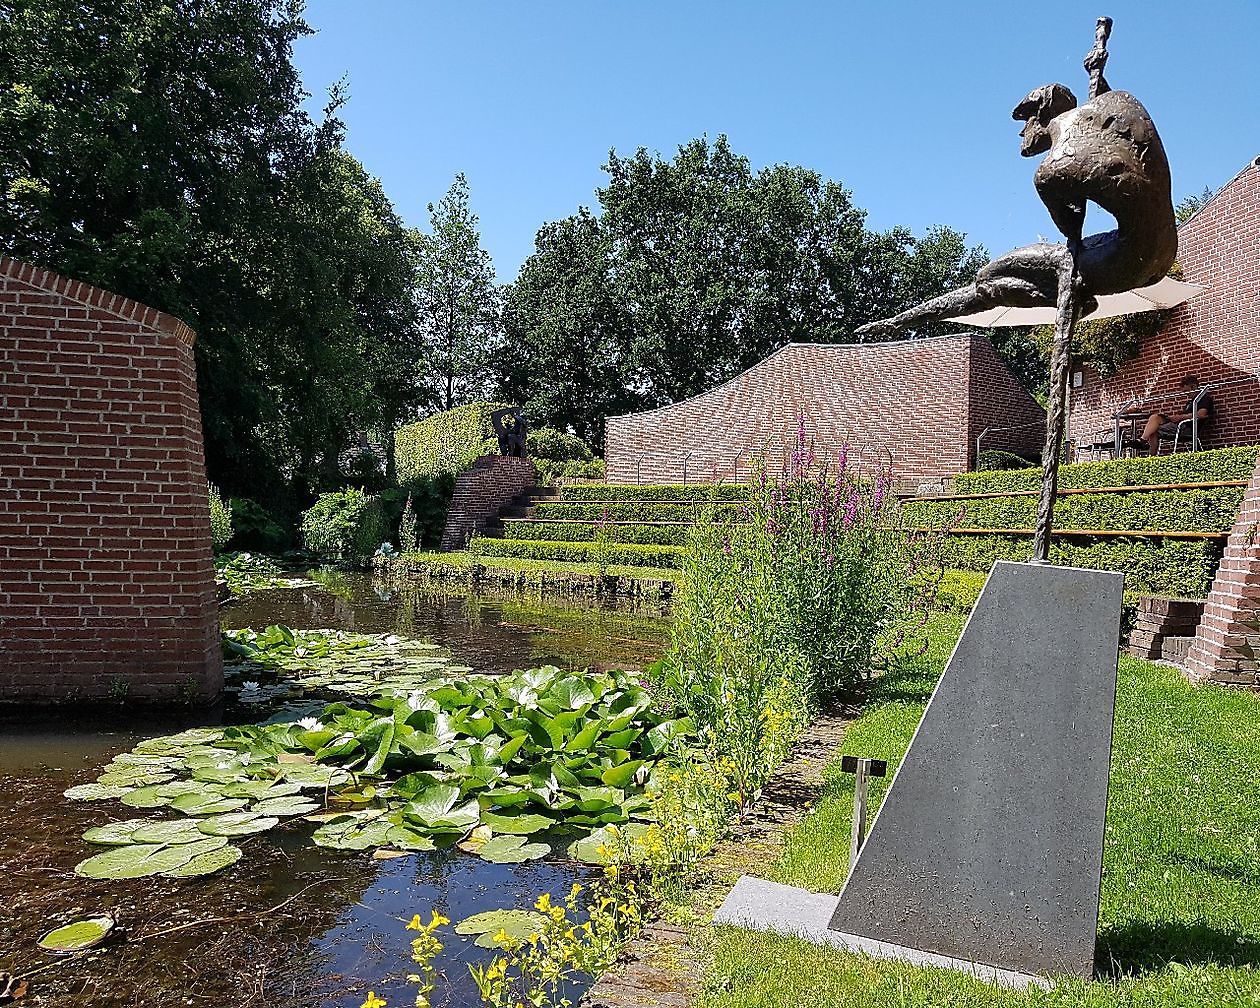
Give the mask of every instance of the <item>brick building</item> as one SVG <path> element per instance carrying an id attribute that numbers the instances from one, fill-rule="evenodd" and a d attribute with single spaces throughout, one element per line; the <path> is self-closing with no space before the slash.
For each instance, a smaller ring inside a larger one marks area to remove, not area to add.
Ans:
<path id="1" fill-rule="evenodd" d="M 0 701 L 100 700 L 191 701 L 212 698 L 222 690 L 222 669 L 192 331 L 183 323 L 137 302 L 0 256 L 0 600 Z"/>
<path id="2" fill-rule="evenodd" d="M 610 482 L 747 481 L 759 456 L 772 471 L 782 467 L 791 453 L 800 424 L 820 455 L 846 441 L 864 465 L 890 464 L 895 478 L 908 481 L 936 478 L 969 468 L 974 460 L 976 438 L 988 427 L 1022 426 L 1021 430 L 989 433 L 982 446 L 1037 456 L 1044 440 L 1045 412 L 1010 373 L 986 337 L 973 333 L 872 344 L 788 344 L 757 365 L 717 388 L 679 403 L 650 411 L 607 419 L 606 462 Z"/>
<path id="3" fill-rule="evenodd" d="M 1079 445 L 1092 442 L 1095 434 L 1112 429 L 1111 414 L 1130 403 L 1168 395 L 1159 401 L 1181 410 L 1185 397 L 1177 388 L 1182 376 L 1192 373 L 1208 383 L 1237 382 L 1213 394 L 1218 414 L 1205 442 L 1210 446 L 1260 443 L 1260 383 L 1243 379 L 1260 375 L 1260 158 L 1256 158 L 1179 229 L 1178 259 L 1186 281 L 1205 285 L 1207 289 L 1174 310 L 1160 333 L 1145 342 L 1138 357 L 1104 380 L 1083 370 L 1084 387 L 1074 389 L 1069 434 Z"/>

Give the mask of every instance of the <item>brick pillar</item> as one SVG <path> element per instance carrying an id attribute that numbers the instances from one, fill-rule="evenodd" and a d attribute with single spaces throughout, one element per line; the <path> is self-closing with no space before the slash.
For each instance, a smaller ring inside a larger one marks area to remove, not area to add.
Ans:
<path id="1" fill-rule="evenodd" d="M 463 549 L 482 523 L 497 516 L 501 509 L 515 497 L 536 483 L 535 468 L 530 460 L 512 457 L 491 455 L 482 457 L 457 477 L 448 509 L 440 546 L 443 551 Z"/>
<path id="2" fill-rule="evenodd" d="M 1194 679 L 1227 683 L 1260 686 L 1260 675 L 1256 659 L 1260 652 L 1260 464 L 1259 460 L 1245 495 L 1206 603 L 1204 615 L 1186 658 L 1186 668 Z"/>

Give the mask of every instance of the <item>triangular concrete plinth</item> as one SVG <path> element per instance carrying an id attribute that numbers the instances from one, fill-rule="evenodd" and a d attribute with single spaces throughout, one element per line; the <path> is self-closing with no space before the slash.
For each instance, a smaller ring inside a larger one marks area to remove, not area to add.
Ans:
<path id="1" fill-rule="evenodd" d="M 838 901 L 835 897 L 825 942 L 876 954 L 962 968 L 1017 985 L 1039 975 L 1092 976 L 1116 682 L 1123 574 L 1000 561 L 995 567 L 948 664 Z M 735 899 L 718 914 L 721 920 L 814 937 L 812 924 L 762 906 L 755 913 Z"/>

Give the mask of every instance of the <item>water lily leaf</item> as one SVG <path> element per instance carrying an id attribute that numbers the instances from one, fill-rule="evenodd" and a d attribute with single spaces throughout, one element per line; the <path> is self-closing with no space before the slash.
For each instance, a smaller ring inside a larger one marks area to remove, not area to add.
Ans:
<path id="1" fill-rule="evenodd" d="M 496 836 L 482 844 L 476 852 L 482 859 L 492 863 L 522 863 L 547 856 L 550 852 L 550 848 L 547 844 L 526 842 L 525 837 L 511 836 Z"/>
<path id="2" fill-rule="evenodd" d="M 194 792 L 178 796 L 169 802 L 169 806 L 190 816 L 210 815 L 234 811 L 248 805 L 247 799 L 238 798 L 226 798 L 217 792 L 209 794 Z"/>
<path id="3" fill-rule="evenodd" d="M 599 776 L 603 783 L 612 787 L 623 788 L 632 781 L 636 772 L 643 766 L 645 761 L 637 760 L 622 763 L 604 770 Z"/>
<path id="4" fill-rule="evenodd" d="M 280 820 L 276 817 L 260 815 L 252 811 L 247 812 L 229 813 L 209 817 L 198 822 L 198 829 L 205 835 L 230 837 L 247 835 L 264 832 L 279 825 Z"/>
<path id="5" fill-rule="evenodd" d="M 295 795 L 282 797 L 266 799 L 255 803 L 250 810 L 252 814 L 256 815 L 284 817 L 306 815 L 317 811 L 319 807 L 318 803 L 302 795 Z"/>
<path id="6" fill-rule="evenodd" d="M 184 865 L 193 858 L 225 845 L 226 839 L 207 837 L 197 842 L 179 845 L 139 844 L 117 847 L 80 862 L 75 869 L 77 874 L 91 878 L 129 879 L 169 872 Z"/>
<path id="7" fill-rule="evenodd" d="M 577 711 L 594 702 L 596 698 L 590 687 L 582 677 L 574 676 L 555 682 L 547 693 L 549 699 L 555 699 L 565 708 L 572 711 Z"/>
<path id="8" fill-rule="evenodd" d="M 115 926 L 115 919 L 111 916 L 100 916 L 75 921 L 69 924 L 61 926 L 45 934 L 39 941 L 39 947 L 45 951 L 60 954 L 71 954 L 81 952 L 96 947 L 106 939 Z"/>
<path id="9" fill-rule="evenodd" d="M 541 933 L 547 922 L 547 918 L 537 912 L 511 909 L 490 911 L 473 915 L 459 922 L 454 929 L 456 933 L 463 935 L 477 935 L 476 945 L 490 949 L 498 948 L 499 944 L 493 940 L 495 935 L 501 932 L 510 938 L 518 941 L 527 939 L 531 934 Z"/>
<path id="10" fill-rule="evenodd" d="M 83 839 L 89 842 L 103 845 L 120 846 L 132 843 L 132 833 L 138 828 L 151 824 L 154 820 L 146 819 L 133 819 L 125 821 L 110 823 L 87 830 L 83 835 Z"/>
<path id="11" fill-rule="evenodd" d="M 452 785 L 434 785 L 416 794 L 408 804 L 405 810 L 422 820 L 431 821 L 442 816 L 454 807 L 460 796 L 460 789 Z"/>
<path id="12" fill-rule="evenodd" d="M 185 794 L 202 794 L 202 787 L 195 784 L 179 781 L 164 784 L 144 787 L 133 790 L 122 796 L 122 802 L 130 807 L 145 808 L 156 808 L 170 805 L 173 799 Z"/>
<path id="13" fill-rule="evenodd" d="M 225 845 L 194 856 L 182 866 L 162 873 L 165 877 L 176 878 L 186 878 L 209 874 L 220 870 L 240 860 L 242 853 L 240 848 L 230 845 Z"/>
<path id="14" fill-rule="evenodd" d="M 193 819 L 154 821 L 137 826 L 131 837 L 135 843 L 179 844 L 188 843 L 202 839 L 206 834 L 199 829 L 200 821 Z"/>
<path id="15" fill-rule="evenodd" d="M 113 785 L 102 785 L 98 783 L 87 783 L 72 787 L 63 792 L 64 797 L 74 800 L 91 801 L 122 798 L 134 789 L 129 786 Z"/>
<path id="16" fill-rule="evenodd" d="M 140 767 L 121 767 L 105 773 L 97 778 L 97 783 L 106 786 L 139 787 L 169 782 L 174 779 L 174 774 L 169 772 Z"/>
<path id="17" fill-rule="evenodd" d="M 543 815 L 527 813 L 518 815 L 507 815 L 484 811 L 481 816 L 482 822 L 490 827 L 497 834 L 528 835 L 548 829 L 555 825 L 555 821 Z"/>
<path id="18" fill-rule="evenodd" d="M 566 854 L 573 859 L 592 865 L 606 865 L 613 864 L 616 846 L 616 838 L 605 829 L 599 829 L 589 835 L 573 841 L 566 849 Z"/>
<path id="19" fill-rule="evenodd" d="M 391 827 L 385 835 L 385 839 L 388 843 L 411 852 L 434 850 L 436 845 L 433 840 L 404 825 L 396 825 Z"/>
<path id="20" fill-rule="evenodd" d="M 222 792 L 226 797 L 237 797 L 252 798 L 257 800 L 284 797 L 300 793 L 301 785 L 289 782 L 252 781 L 241 783 L 231 784 L 223 787 Z"/>
<path id="21" fill-rule="evenodd" d="M 507 742 L 502 745 L 499 751 L 499 760 L 501 764 L 505 765 L 511 761 L 516 755 L 528 738 L 528 734 L 522 733 L 513 737 Z"/>
<path id="22" fill-rule="evenodd" d="M 604 720 L 596 719 L 588 724 L 576 733 L 568 742 L 564 748 L 569 752 L 581 752 L 590 748 L 595 742 L 604 726 Z"/>

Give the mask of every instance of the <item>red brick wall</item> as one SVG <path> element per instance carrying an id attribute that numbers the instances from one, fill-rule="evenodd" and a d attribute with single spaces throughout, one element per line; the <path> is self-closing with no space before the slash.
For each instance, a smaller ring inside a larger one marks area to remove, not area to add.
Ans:
<path id="1" fill-rule="evenodd" d="M 441 540 L 441 550 L 462 550 L 474 534 L 479 523 L 497 516 L 501 508 L 513 498 L 535 484 L 535 471 L 532 463 L 527 459 L 502 456 L 484 456 L 457 477 L 448 510 Z"/>
<path id="2" fill-rule="evenodd" d="M 1231 381 L 1260 374 L 1260 166 L 1252 163 L 1179 230 L 1178 260 L 1186 281 L 1203 284 L 1208 288 L 1175 310 L 1163 330 L 1145 343 L 1139 356 L 1106 380 L 1086 379 L 1086 387 L 1074 391 L 1070 433 L 1078 443 L 1089 443 L 1094 433 L 1112 429 L 1111 414 L 1134 397 L 1141 400 L 1173 392 L 1172 403 L 1183 409 L 1185 396 L 1177 392 L 1181 377 L 1193 373 L 1206 382 Z M 1260 384 L 1251 382 L 1216 392 L 1217 419 L 1208 443 L 1217 446 L 1260 443 Z"/>
<path id="3" fill-rule="evenodd" d="M 1186 659 L 1186 667 L 1195 678 L 1260 686 L 1260 672 L 1254 655 L 1260 654 L 1260 544 L 1260 464 L 1258 460 L 1204 608 L 1204 614 Z"/>
<path id="4" fill-rule="evenodd" d="M 868 466 L 891 463 L 896 478 L 910 480 L 937 477 L 969 468 L 976 434 L 985 426 L 1033 423 L 1026 432 L 986 438 L 984 446 L 1036 452 L 1044 436 L 1044 412 L 1016 382 L 985 337 L 975 333 L 888 343 L 828 345 L 789 344 L 743 374 L 706 393 L 658 410 L 608 418 L 606 456 L 609 482 L 658 483 L 748 480 L 759 455 L 771 471 L 780 471 L 793 449 L 799 422 L 820 459 L 834 455 L 843 441 L 850 443 L 850 458 Z"/>
<path id="5" fill-rule="evenodd" d="M 5 602 L 0 627 L 0 700 L 26 702 L 128 698 L 162 702 L 211 698 L 222 690 L 222 672 L 192 331 L 182 322 L 120 296 L 0 256 L 0 594 Z"/>

